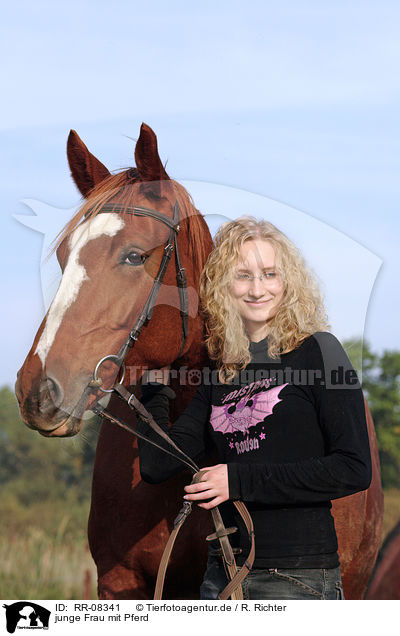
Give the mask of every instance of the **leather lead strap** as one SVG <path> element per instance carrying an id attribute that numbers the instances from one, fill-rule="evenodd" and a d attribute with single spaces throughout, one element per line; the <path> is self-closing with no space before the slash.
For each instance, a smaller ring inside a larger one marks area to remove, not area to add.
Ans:
<path id="1" fill-rule="evenodd" d="M 218 598 L 221 600 L 227 600 L 230 596 L 232 600 L 243 600 L 243 593 L 241 584 L 251 569 L 254 561 L 255 553 L 255 544 L 253 524 L 251 517 L 245 505 L 240 501 L 234 501 L 233 503 L 238 511 L 245 525 L 251 540 L 251 549 L 246 561 L 240 570 L 237 569 L 232 549 L 228 540 L 227 536 L 232 529 L 225 529 L 218 507 L 211 509 L 217 537 L 219 538 L 223 555 L 223 561 L 227 576 L 230 580 L 229 584 L 223 589 Z M 184 501 L 183 507 L 174 522 L 174 526 L 164 550 L 159 566 L 153 600 L 161 600 L 165 577 L 172 551 L 178 534 L 180 530 L 190 513 L 192 508 L 191 502 Z M 200 471 L 193 478 L 192 483 L 199 482 L 204 471 Z M 215 536 L 211 534 L 206 540 L 214 540 Z M 199 474 L 200 478 L 196 479 Z"/>
<path id="2" fill-rule="evenodd" d="M 233 579 L 237 573 L 237 568 L 233 551 L 227 535 L 230 534 L 237 529 L 226 529 L 223 522 L 219 509 L 216 507 L 210 510 L 216 532 L 206 538 L 209 542 L 214 539 L 218 539 L 222 552 L 225 571 L 229 579 Z M 202 481 L 202 477 L 206 474 L 207 471 L 201 470 L 192 478 L 192 483 L 198 483 Z M 239 588 L 235 588 L 235 593 L 232 592 L 232 599 L 243 599 L 241 587 Z"/>
<path id="3" fill-rule="evenodd" d="M 233 501 L 233 502 L 245 525 L 250 538 L 251 546 L 250 551 L 245 563 L 220 594 L 218 598 L 221 600 L 226 600 L 231 596 L 232 600 L 234 598 L 233 594 L 235 589 L 239 589 L 242 594 L 241 584 L 253 566 L 255 555 L 255 537 L 252 519 L 246 507 L 242 501 Z"/>
<path id="4" fill-rule="evenodd" d="M 117 393 L 128 405 L 135 412 L 159 435 L 178 452 L 178 456 L 174 455 L 178 460 L 183 461 L 195 474 L 200 470 L 193 460 L 180 449 L 158 424 L 146 409 L 142 403 L 121 384 L 115 384 L 114 389 Z M 150 441 L 162 451 L 167 451 L 164 447 L 157 445 L 156 443 L 142 435 L 140 436 L 147 441 Z M 137 431 L 133 427 L 128 430 L 139 436 Z"/>
<path id="5" fill-rule="evenodd" d="M 166 572 L 175 541 L 180 530 L 189 515 L 191 511 L 192 507 L 190 502 L 184 501 L 183 507 L 174 521 L 174 526 L 164 550 L 159 566 L 158 570 L 154 596 L 153 595 L 154 600 L 161 600 Z"/>

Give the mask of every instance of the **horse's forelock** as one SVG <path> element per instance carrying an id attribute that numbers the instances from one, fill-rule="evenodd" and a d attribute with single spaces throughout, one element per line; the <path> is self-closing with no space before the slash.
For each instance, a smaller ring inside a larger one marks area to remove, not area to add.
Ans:
<path id="1" fill-rule="evenodd" d="M 93 188 L 77 212 L 61 231 L 57 236 L 53 244 L 52 253 L 54 253 L 65 239 L 67 239 L 81 222 L 92 217 L 97 216 L 103 206 L 117 196 L 128 183 L 132 184 L 139 179 L 139 175 L 136 169 L 132 168 L 109 176 Z M 127 208 L 130 203 L 126 203 Z M 134 173 L 135 169 L 137 174 Z"/>

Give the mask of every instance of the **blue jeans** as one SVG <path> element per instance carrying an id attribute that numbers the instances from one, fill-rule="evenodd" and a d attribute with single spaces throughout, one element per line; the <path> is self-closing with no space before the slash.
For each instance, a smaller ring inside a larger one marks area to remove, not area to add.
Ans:
<path id="1" fill-rule="evenodd" d="M 284 568 L 264 569 L 260 568 L 251 570 L 242 583 L 243 597 L 247 600 L 344 600 L 340 569 L 339 567 L 326 569 Z M 217 599 L 219 594 L 228 583 L 221 558 L 210 556 L 208 559 L 206 572 L 200 588 L 200 599 Z"/>

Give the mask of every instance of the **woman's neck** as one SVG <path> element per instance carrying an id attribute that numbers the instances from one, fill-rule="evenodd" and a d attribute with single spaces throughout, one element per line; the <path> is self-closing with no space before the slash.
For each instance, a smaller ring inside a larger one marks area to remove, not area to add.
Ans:
<path id="1" fill-rule="evenodd" d="M 267 337 L 269 330 L 267 326 L 263 325 L 257 329 L 248 329 L 247 327 L 247 334 L 251 342 L 259 342 Z"/>

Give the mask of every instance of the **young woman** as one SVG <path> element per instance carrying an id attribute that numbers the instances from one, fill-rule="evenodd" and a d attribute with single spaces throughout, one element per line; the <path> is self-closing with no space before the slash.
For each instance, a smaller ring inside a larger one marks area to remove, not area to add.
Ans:
<path id="1" fill-rule="evenodd" d="M 244 597 L 251 599 L 343 599 L 331 500 L 368 488 L 371 477 L 371 463 L 362 392 L 356 374 L 338 340 L 328 332 L 325 312 L 317 284 L 294 245 L 272 224 L 249 217 L 243 217 L 222 226 L 215 239 L 215 248 L 210 255 L 202 275 L 200 293 L 206 320 L 208 353 L 215 364 L 215 370 L 204 369 L 202 383 L 190 404 L 169 431 L 169 435 L 181 449 L 196 460 L 202 456 L 211 438 L 221 463 L 208 467 L 202 481 L 185 487 L 185 498 L 206 509 L 219 505 L 226 526 L 237 525 L 240 531 L 230 536 L 239 567 L 248 555 L 247 533 L 237 518 L 231 501 L 240 499 L 246 504 L 253 519 L 256 541 L 256 554 L 253 568 L 242 584 Z M 182 469 L 182 465 L 145 442 L 138 441 L 143 480 L 155 483 L 165 480 Z M 143 403 L 163 429 L 168 429 L 168 405 L 175 393 L 161 382 L 143 384 Z M 199 598 L 215 599 L 228 582 L 220 556 L 211 549 Z M 155 436 L 141 421 L 142 431 Z"/>

